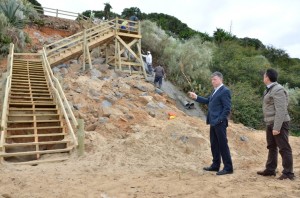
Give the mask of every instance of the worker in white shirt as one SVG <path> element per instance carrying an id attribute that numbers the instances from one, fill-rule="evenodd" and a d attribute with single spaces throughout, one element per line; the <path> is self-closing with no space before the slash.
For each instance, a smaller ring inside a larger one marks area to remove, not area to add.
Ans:
<path id="1" fill-rule="evenodd" d="M 151 76 L 153 71 L 152 64 L 152 56 L 150 52 L 151 51 L 147 51 L 147 55 L 141 55 L 146 58 L 146 62 L 148 71 Z"/>

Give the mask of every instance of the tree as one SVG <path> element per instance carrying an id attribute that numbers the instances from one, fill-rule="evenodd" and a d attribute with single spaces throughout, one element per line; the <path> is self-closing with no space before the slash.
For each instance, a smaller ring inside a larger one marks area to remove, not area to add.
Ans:
<path id="1" fill-rule="evenodd" d="M 230 33 L 225 31 L 225 30 L 219 28 L 218 27 L 216 31 L 214 31 L 213 35 L 215 43 L 220 46 L 220 44 L 221 44 L 225 41 L 229 41 L 237 39 L 236 38 L 236 36 L 235 36 Z"/>
<path id="2" fill-rule="evenodd" d="M 279 66 L 284 67 L 289 66 L 291 62 L 291 60 L 289 56 L 285 51 L 285 50 L 274 48 L 276 47 L 271 46 L 267 46 L 263 53 L 268 60 L 275 66 Z"/>
<path id="3" fill-rule="evenodd" d="M 100 10 L 101 11 L 92 10 L 94 11 L 90 10 L 85 10 L 87 11 L 82 12 L 82 15 L 88 18 L 90 17 L 90 13 L 92 12 L 94 13 L 94 17 L 97 18 L 101 19 L 104 18 L 105 18 L 105 16 L 104 11 Z M 110 12 L 109 16 L 113 18 L 118 17 L 120 17 L 120 15 L 116 13 L 112 12 Z"/>
<path id="4" fill-rule="evenodd" d="M 258 39 L 250 38 L 247 37 L 239 39 L 239 42 L 242 46 L 247 47 L 254 47 L 256 50 L 265 49 L 265 47 L 262 42 Z"/>
<path id="5" fill-rule="evenodd" d="M 104 3 L 105 7 L 104 8 L 104 14 L 105 20 L 109 19 L 110 11 L 111 8 L 112 10 L 112 5 L 111 7 L 110 3 Z"/>
<path id="6" fill-rule="evenodd" d="M 129 8 L 125 8 L 121 14 L 122 17 L 124 18 L 128 17 L 127 18 L 134 15 L 135 16 L 136 16 L 140 19 L 142 19 L 142 14 L 139 8 L 135 7 L 131 7 Z"/>
<path id="7" fill-rule="evenodd" d="M 40 14 L 44 14 L 43 7 L 42 6 L 38 1 L 34 0 L 26 0 L 29 2 L 33 5 L 39 7 L 41 7 L 36 11 Z"/>
<path id="8" fill-rule="evenodd" d="M 176 38 L 185 39 L 185 40 L 191 38 L 196 35 L 199 35 L 207 40 L 207 35 L 204 34 L 196 31 L 188 27 L 187 24 L 183 23 L 178 19 L 176 17 L 165 14 L 159 13 L 151 13 L 144 17 L 144 19 L 147 19 L 157 23 L 157 25 L 161 27 L 164 30 L 170 35 Z"/>

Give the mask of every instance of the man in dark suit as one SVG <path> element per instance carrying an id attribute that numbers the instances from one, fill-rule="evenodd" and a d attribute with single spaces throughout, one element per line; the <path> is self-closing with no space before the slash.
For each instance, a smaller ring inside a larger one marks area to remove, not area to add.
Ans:
<path id="1" fill-rule="evenodd" d="M 207 124 L 210 124 L 210 136 L 211 150 L 213 158 L 212 163 L 209 167 L 202 168 L 206 171 L 216 171 L 218 175 L 233 174 L 233 167 L 229 148 L 227 139 L 226 130 L 228 126 L 228 116 L 230 112 L 231 108 L 231 94 L 229 89 L 223 85 L 223 75 L 219 72 L 214 72 L 211 76 L 211 80 L 214 90 L 212 94 L 207 98 L 196 95 L 194 92 L 189 92 L 189 96 L 196 101 L 204 104 L 208 104 Z M 220 172 L 221 157 L 224 165 L 224 167 Z"/>

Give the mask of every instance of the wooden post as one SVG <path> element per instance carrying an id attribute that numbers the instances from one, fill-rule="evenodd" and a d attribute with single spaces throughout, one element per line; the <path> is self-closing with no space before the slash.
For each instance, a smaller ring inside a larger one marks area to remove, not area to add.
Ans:
<path id="1" fill-rule="evenodd" d="M 105 47 L 105 63 L 108 64 L 108 57 L 109 59 L 108 53 L 108 49 L 109 45 L 106 44 Z"/>
<path id="2" fill-rule="evenodd" d="M 84 29 L 83 34 L 83 58 L 82 62 L 83 66 L 82 64 L 83 70 L 84 72 L 86 69 L 86 61 L 85 63 L 86 59 L 86 43 L 87 45 L 86 36 L 86 29 Z"/>
<path id="3" fill-rule="evenodd" d="M 84 120 L 82 119 L 78 119 L 78 132 L 77 130 L 78 135 L 77 133 L 78 139 L 78 156 L 82 156 L 84 153 L 84 141 L 85 137 L 84 132 Z"/>
<path id="4" fill-rule="evenodd" d="M 118 70 L 117 59 L 117 50 L 118 42 L 116 37 L 115 40 L 115 49 L 114 60 L 115 70 Z"/>

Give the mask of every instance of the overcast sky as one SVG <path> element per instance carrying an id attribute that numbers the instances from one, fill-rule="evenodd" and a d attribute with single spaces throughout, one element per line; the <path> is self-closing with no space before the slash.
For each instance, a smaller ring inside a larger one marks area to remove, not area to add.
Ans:
<path id="1" fill-rule="evenodd" d="M 192 29 L 205 33 L 205 32 L 212 36 L 216 28 L 221 28 L 235 35 L 239 38 L 249 37 L 258 39 L 265 45 L 270 45 L 284 50 L 293 58 L 300 58 L 300 0 L 210 0 L 50 0 L 37 0 L 44 7 L 52 8 L 80 13 L 87 10 L 104 10 L 104 3 L 108 2 L 112 7 L 111 11 L 120 14 L 124 8 L 137 7 L 143 12 L 148 14 L 154 12 L 167 14 L 178 18 L 181 22 L 185 23 Z"/>

